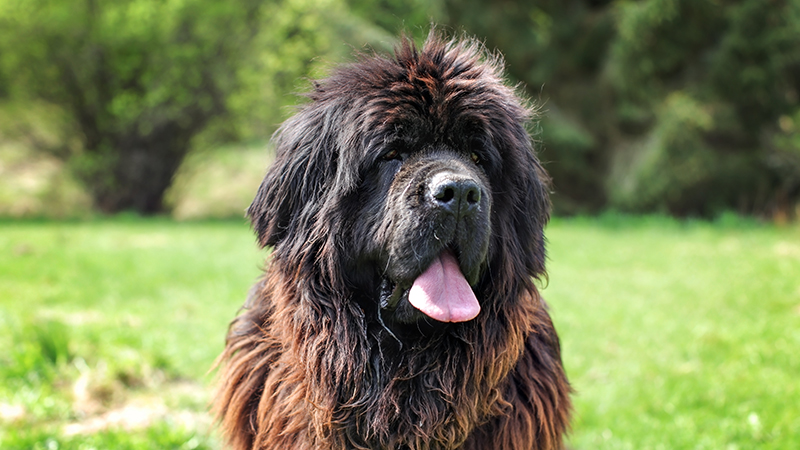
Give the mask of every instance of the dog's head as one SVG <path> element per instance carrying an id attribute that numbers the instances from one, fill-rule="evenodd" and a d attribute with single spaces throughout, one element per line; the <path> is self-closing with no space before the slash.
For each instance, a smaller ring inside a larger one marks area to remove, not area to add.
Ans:
<path id="1" fill-rule="evenodd" d="M 543 228 L 549 216 L 548 178 L 534 155 L 525 125 L 531 112 L 501 77 L 499 58 L 488 56 L 479 44 L 467 41 L 446 43 L 432 34 L 420 50 L 404 39 L 393 58 L 370 56 L 336 70 L 329 78 L 316 83 L 309 102 L 275 134 L 277 156 L 248 211 L 263 246 L 274 246 L 273 258 L 278 258 L 294 277 L 324 273 L 325 284 L 394 324 L 470 321 L 498 295 L 545 273 Z"/>

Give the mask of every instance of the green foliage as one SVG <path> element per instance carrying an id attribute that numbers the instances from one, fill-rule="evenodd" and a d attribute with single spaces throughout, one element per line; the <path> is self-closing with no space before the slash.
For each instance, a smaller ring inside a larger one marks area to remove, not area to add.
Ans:
<path id="1" fill-rule="evenodd" d="M 686 72 L 694 64 L 703 63 L 704 52 L 709 45 L 713 45 L 723 25 L 719 12 L 720 8 L 711 1 L 655 0 L 639 2 L 620 2 L 617 7 L 617 37 L 611 42 L 610 57 L 613 69 L 619 71 L 612 80 L 620 93 L 646 102 L 655 96 L 666 95 L 675 87 L 673 81 L 681 81 L 693 75 Z"/>
<path id="2" fill-rule="evenodd" d="M 442 19 L 444 14 L 443 0 L 436 0 L 432 1 L 420 0 L 405 1 L 401 0 L 347 0 L 346 2 L 351 12 L 365 22 L 384 30 L 387 34 L 384 39 L 392 40 L 402 32 L 418 38 L 424 38 L 427 34 L 432 23 L 436 23 Z M 384 46 L 390 43 L 384 41 Z"/>
<path id="3" fill-rule="evenodd" d="M 546 0 L 531 2 L 486 2 L 479 0 L 446 2 L 447 16 L 451 23 L 466 27 L 469 32 L 486 39 L 487 44 L 502 51 L 508 62 L 508 69 L 513 77 L 527 83 L 530 90 L 536 92 L 545 84 L 560 82 L 554 74 L 579 76 L 586 69 L 596 66 L 599 60 L 594 52 L 588 50 L 604 32 L 604 24 L 592 17 L 592 10 L 582 2 L 570 1 L 567 8 L 562 1 Z M 565 48 L 573 51 L 564 52 Z"/>
<path id="4" fill-rule="evenodd" d="M 739 191 L 744 188 L 755 189 L 748 158 L 731 156 L 723 159 L 717 158 L 713 149 L 703 137 L 716 126 L 712 108 L 699 102 L 681 90 L 670 94 L 656 114 L 656 126 L 643 139 L 642 146 L 634 156 L 634 164 L 625 175 L 630 178 L 611 185 L 612 203 L 622 209 L 631 211 L 654 210 L 665 212 L 688 214 L 694 212 L 717 213 L 730 207 L 730 202 L 736 202 Z"/>
<path id="5" fill-rule="evenodd" d="M 135 210 L 155 213 L 176 203 L 161 201 L 188 149 L 265 141 L 298 101 L 297 93 L 310 89 L 308 78 L 321 77 L 331 65 L 368 46 L 389 52 L 401 31 L 420 41 L 434 22 L 449 35 L 474 35 L 505 56 L 510 82 L 519 82 L 544 113 L 537 137 L 541 156 L 554 180 L 556 213 L 592 213 L 607 208 L 711 217 L 725 209 L 778 217 L 793 216 L 800 205 L 800 166 L 796 123 L 800 109 L 800 3 L 793 1 L 731 0 L 536 0 L 531 2 L 352 0 L 213 1 L 209 0 L 79 0 L 75 2 L 0 0 L 0 152 L 8 141 L 28 147 L 44 147 L 65 160 L 90 191 L 96 207 L 104 211 Z M 42 211 L 62 197 L 54 193 L 51 199 L 0 207 L 0 211 Z M 21 194 L 17 188 L 0 190 L 0 202 Z M 36 193 L 60 190 L 61 181 Z M 29 113 L 15 113 L 25 104 L 32 104 Z"/>
<path id="6" fill-rule="evenodd" d="M 800 185 L 800 107 L 791 115 L 782 115 L 778 120 L 779 128 L 770 135 L 771 140 L 769 149 L 768 162 L 780 175 L 787 187 L 792 187 Z"/>
<path id="7" fill-rule="evenodd" d="M 160 197 L 185 153 L 192 137 L 204 128 L 210 119 L 225 112 L 227 95 L 236 87 L 236 67 L 247 54 L 260 18 L 260 2 L 156 1 L 149 0 L 57 2 L 51 1 L 17 2 L 3 1 L 0 18 L 0 49 L 2 72 L 12 75 L 13 95 L 41 98 L 60 106 L 67 112 L 82 142 L 80 151 L 68 155 L 72 168 L 87 185 L 98 207 L 109 212 L 132 207 L 143 212 L 154 212 L 161 208 Z"/>
<path id="8" fill-rule="evenodd" d="M 445 1 L 445 18 L 453 25 L 485 39 L 488 47 L 499 49 L 505 56 L 511 77 L 524 83 L 531 97 L 544 104 L 540 151 L 555 184 L 555 208 L 560 213 L 592 212 L 608 207 L 633 211 L 666 211 L 674 214 L 712 216 L 724 208 L 759 214 L 790 214 L 800 200 L 800 184 L 790 126 L 798 107 L 800 59 L 800 3 L 751 0 L 716 1 L 712 0 L 587 0 L 515 2 Z"/>
<path id="9" fill-rule="evenodd" d="M 165 1 L 141 0 L 89 0 L 73 2 L 1 0 L 0 5 L 0 72 L 10 80 L 8 94 L 13 100 L 41 99 L 63 108 L 68 126 L 81 143 L 76 146 L 55 145 L 50 150 L 69 161 L 71 168 L 87 186 L 97 207 L 105 212 L 132 209 L 149 214 L 162 210 L 162 196 L 196 135 L 204 132 L 205 139 L 267 137 L 282 115 L 280 106 L 294 101 L 286 95 L 312 69 L 311 59 L 331 52 L 330 38 L 341 9 L 335 1 L 284 0 L 280 2 L 184 0 Z"/>
<path id="10" fill-rule="evenodd" d="M 259 16 L 255 3 L 184 1 L 163 2 L 147 0 L 58 2 L 41 0 L 35 3 L 6 1 L 2 17 L 5 72 L 15 74 L 16 88 L 23 92 L 43 97 L 66 107 L 80 124 L 88 151 L 102 151 L 97 147 L 113 147 L 115 143 L 104 141 L 105 135 L 126 132 L 146 137 L 166 123 L 181 122 L 186 128 L 219 110 L 223 99 L 219 97 L 231 89 L 233 74 L 231 62 L 242 57 Z M 92 114 L 93 123 L 83 123 L 82 114 Z"/>
<path id="11" fill-rule="evenodd" d="M 792 204 L 800 202 L 800 175 L 786 146 L 774 141 L 781 116 L 789 119 L 797 109 L 798 71 L 800 67 L 800 5 L 796 2 L 767 2 L 748 0 L 728 2 L 724 8 L 710 0 L 650 0 L 641 2 L 620 2 L 617 7 L 618 35 L 611 45 L 608 74 L 619 95 L 619 112 L 639 111 L 632 114 L 620 113 L 621 126 L 639 130 L 626 136 L 631 139 L 647 140 L 641 154 L 628 155 L 647 163 L 630 163 L 632 173 L 625 175 L 639 180 L 625 188 L 610 181 L 613 206 L 638 210 L 664 210 L 672 213 L 713 215 L 719 209 L 736 208 L 745 213 L 792 214 Z M 626 189 L 627 195 L 616 195 Z"/>
<path id="12" fill-rule="evenodd" d="M 552 200 L 560 212 L 581 210 L 586 203 L 603 204 L 604 198 L 602 190 L 595 188 L 603 182 L 601 175 L 590 163 L 594 158 L 597 145 L 595 136 L 579 122 L 566 116 L 561 109 L 551 105 L 544 114 L 538 127 L 540 132 L 536 137 L 542 149 L 541 156 L 549 170 L 554 183 L 554 189 Z"/>
<path id="13" fill-rule="evenodd" d="M 456 1 L 445 1 L 447 21 L 453 26 L 461 28 L 485 41 L 488 48 L 503 53 L 511 82 L 521 82 L 531 98 L 542 106 L 543 120 L 539 149 L 541 158 L 553 178 L 555 187 L 554 205 L 558 213 L 594 212 L 605 203 L 604 182 L 609 129 L 613 126 L 613 117 L 605 110 L 611 101 L 609 88 L 597 82 L 605 61 L 606 48 L 614 32 L 612 16 L 606 2 L 575 0 L 564 1 L 540 0 L 529 2 L 489 2 L 481 0 Z"/>
<path id="14" fill-rule="evenodd" d="M 796 74 L 800 67 L 800 38 L 797 31 L 800 26 L 800 4 L 794 1 L 771 3 L 752 1 L 741 1 L 733 7 L 726 8 L 725 21 L 729 28 L 722 36 L 719 49 L 715 51 L 709 77 L 709 83 L 715 94 L 735 106 L 739 122 L 746 130 L 756 133 L 765 125 L 773 125 L 778 115 L 792 112 L 798 105 L 797 91 L 800 87 Z"/>
<path id="15" fill-rule="evenodd" d="M 236 140 L 266 140 L 278 126 L 292 111 L 288 106 L 296 104 L 299 99 L 297 94 L 307 91 L 310 87 L 308 77 L 319 73 L 321 69 L 350 51 L 338 37 L 351 24 L 343 6 L 339 0 L 283 0 L 272 2 L 262 2 L 263 18 L 258 24 L 258 31 L 253 44 L 251 58 L 237 70 L 237 74 L 241 87 L 232 94 L 229 100 L 229 106 L 234 116 L 219 127 Z M 358 31 L 352 31 L 356 36 L 360 36 Z"/>

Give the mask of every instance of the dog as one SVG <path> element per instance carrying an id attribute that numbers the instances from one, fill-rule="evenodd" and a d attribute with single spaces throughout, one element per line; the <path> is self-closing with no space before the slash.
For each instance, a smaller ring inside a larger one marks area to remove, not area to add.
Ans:
<path id="1" fill-rule="evenodd" d="M 227 441 L 233 449 L 291 449 L 518 450 L 560 449 L 570 416 L 570 387 L 561 362 L 559 339 L 534 281 L 546 277 L 544 227 L 549 219 L 549 177 L 537 159 L 526 127 L 535 110 L 503 80 L 502 60 L 472 39 L 446 40 L 433 31 L 420 48 L 404 37 L 391 56 L 361 55 L 355 62 L 336 68 L 328 78 L 315 82 L 306 102 L 273 136 L 276 156 L 247 212 L 261 246 L 273 249 L 264 274 L 252 290 L 240 314 L 230 323 L 213 407 Z"/>

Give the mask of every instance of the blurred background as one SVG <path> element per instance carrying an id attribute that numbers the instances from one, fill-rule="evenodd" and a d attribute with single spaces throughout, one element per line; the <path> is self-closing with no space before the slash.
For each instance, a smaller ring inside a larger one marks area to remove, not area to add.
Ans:
<path id="1" fill-rule="evenodd" d="M 800 9 L 797 1 L 646 0 L 642 1 L 564 0 L 511 1 L 457 0 L 393 0 L 167 1 L 145 0 L 28 1 L 4 0 L 0 2 L 0 216 L 65 217 L 97 212 L 168 213 L 176 217 L 241 216 L 263 172 L 266 141 L 309 85 L 309 78 L 322 77 L 331 66 L 367 49 L 390 51 L 401 31 L 422 40 L 433 23 L 450 36 L 473 35 L 505 56 L 509 79 L 542 107 L 542 118 L 532 129 L 555 186 L 554 204 L 557 215 L 595 214 L 606 210 L 714 218 L 727 211 L 785 222 L 797 216 L 800 199 Z"/>
<path id="2" fill-rule="evenodd" d="M 390 52 L 402 32 L 421 42 L 434 22 L 446 36 L 474 36 L 505 57 L 509 81 L 540 106 L 542 115 L 531 127 L 540 156 L 554 181 L 554 218 L 547 227 L 549 282 L 540 284 L 560 336 L 565 367 L 576 394 L 569 449 L 796 449 L 800 433 L 800 0 L 0 0 L 0 449 L 222 449 L 207 408 L 214 380 L 213 361 L 222 349 L 228 322 L 235 316 L 269 253 L 258 248 L 243 216 L 272 157 L 268 139 L 318 77 L 362 51 Z"/>

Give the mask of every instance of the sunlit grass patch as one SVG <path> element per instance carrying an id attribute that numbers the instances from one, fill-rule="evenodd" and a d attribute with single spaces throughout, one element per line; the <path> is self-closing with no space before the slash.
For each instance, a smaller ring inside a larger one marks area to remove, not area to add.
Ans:
<path id="1" fill-rule="evenodd" d="M 589 221 L 557 221 L 548 228 L 550 285 L 544 292 L 552 307 L 553 316 L 562 338 L 564 360 L 576 392 L 576 418 L 571 442 L 576 449 L 696 449 L 793 448 L 800 433 L 800 313 L 800 229 L 761 226 L 754 222 L 724 219 L 724 223 L 680 222 L 668 219 L 608 217 Z"/>
<path id="2" fill-rule="evenodd" d="M 549 281 L 543 292 L 562 340 L 565 366 L 575 389 L 575 418 L 569 446 L 575 449 L 792 449 L 800 432 L 800 270 L 800 228 L 767 226 L 726 216 L 717 223 L 683 222 L 655 217 L 604 216 L 598 219 L 557 219 L 547 228 Z M 222 346 L 227 325 L 239 308 L 265 259 L 245 221 L 189 222 L 125 217 L 90 222 L 0 222 L 0 377 L 0 449 L 161 449 L 221 448 L 207 410 L 213 376 L 207 373 Z"/>
<path id="3" fill-rule="evenodd" d="M 63 223 L 15 222 L 0 223 L 0 344 L 8 352 L 0 352 L 0 448 L 219 448 L 207 410 L 212 376 L 207 373 L 222 347 L 228 320 L 234 317 L 263 260 L 244 221 L 177 224 L 168 220 L 124 218 L 107 221 Z"/>

